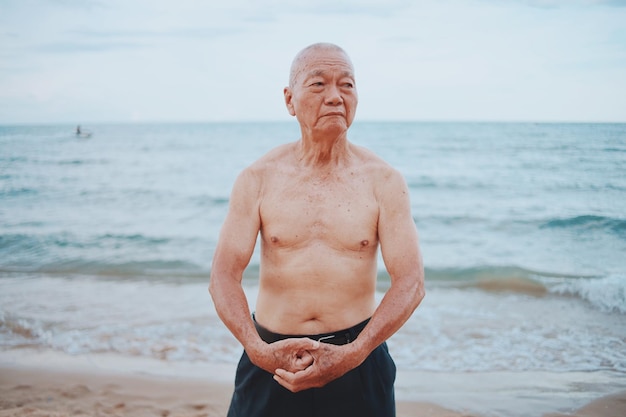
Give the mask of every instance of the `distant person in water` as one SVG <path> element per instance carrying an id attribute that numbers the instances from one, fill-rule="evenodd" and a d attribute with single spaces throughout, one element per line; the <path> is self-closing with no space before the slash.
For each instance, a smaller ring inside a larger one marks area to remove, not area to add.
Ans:
<path id="1" fill-rule="evenodd" d="M 301 51 L 293 61 L 288 87 L 284 87 L 284 99 L 289 113 L 297 118 L 301 132 L 301 139 L 277 147 L 244 170 L 234 184 L 227 214 L 213 259 L 209 289 L 219 316 L 244 348 L 235 379 L 236 385 L 227 417 L 265 417 L 324 416 L 394 417 L 395 413 L 394 385 L 396 368 L 385 343 L 409 318 L 424 296 L 424 275 L 416 227 L 412 217 L 408 186 L 401 174 L 372 152 L 350 142 L 346 134 L 354 118 L 358 100 L 353 66 L 345 50 L 333 44 L 314 44 Z M 251 259 L 259 233 L 261 246 L 258 296 L 255 314 L 251 314 L 242 285 L 243 273 Z M 380 303 L 376 302 L 377 261 L 379 247 L 392 283 Z"/>
<path id="2" fill-rule="evenodd" d="M 76 135 L 79 135 L 77 136 L 81 135 L 81 128 L 79 124 L 76 128 Z"/>

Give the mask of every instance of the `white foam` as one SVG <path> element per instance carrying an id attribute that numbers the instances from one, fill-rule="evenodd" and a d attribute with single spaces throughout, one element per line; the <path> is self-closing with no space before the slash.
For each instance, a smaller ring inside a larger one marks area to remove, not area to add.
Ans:
<path id="1" fill-rule="evenodd" d="M 20 349 L 27 346 L 47 348 L 77 356 L 94 353 L 112 353 L 139 358 L 151 358 L 171 362 L 191 361 L 235 364 L 241 353 L 241 347 L 217 317 L 205 283 L 170 284 L 144 281 L 104 281 L 100 279 L 65 279 L 42 276 L 22 277 L 0 279 L 0 350 Z M 520 371 L 589 371 L 602 370 L 626 372 L 626 341 L 624 337 L 624 315 L 604 312 L 577 298 L 551 295 L 540 297 L 511 293 L 491 293 L 475 289 L 429 288 L 422 304 L 402 329 L 390 339 L 389 346 L 399 368 L 407 370 L 459 372 Z M 252 310 L 257 290 L 256 286 L 245 287 Z"/>
<path id="2" fill-rule="evenodd" d="M 624 324 L 622 315 L 604 313 L 575 298 L 556 297 L 550 296 L 538 297 L 520 294 L 487 293 L 479 290 L 465 290 L 449 288 L 435 288 L 429 290 L 421 306 L 400 331 L 389 340 L 390 348 L 398 363 L 409 369 L 436 371 L 480 372 L 509 370 L 522 371 L 592 371 L 601 369 L 626 372 L 626 342 L 623 338 Z"/>
<path id="3" fill-rule="evenodd" d="M 556 294 L 577 296 L 589 302 L 595 307 L 604 312 L 618 312 L 626 315 L 626 276 L 620 275 L 611 275 L 604 277 L 598 278 L 565 279 L 550 288 L 551 292 Z"/>

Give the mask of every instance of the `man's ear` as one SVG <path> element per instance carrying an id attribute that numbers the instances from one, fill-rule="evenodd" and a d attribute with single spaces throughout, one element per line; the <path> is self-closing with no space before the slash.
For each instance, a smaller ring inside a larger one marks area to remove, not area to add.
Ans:
<path id="1" fill-rule="evenodd" d="M 285 103 L 289 113 L 292 116 L 296 116 L 295 109 L 292 102 L 293 96 L 291 89 L 289 87 L 285 87 L 284 90 L 284 95 Z"/>

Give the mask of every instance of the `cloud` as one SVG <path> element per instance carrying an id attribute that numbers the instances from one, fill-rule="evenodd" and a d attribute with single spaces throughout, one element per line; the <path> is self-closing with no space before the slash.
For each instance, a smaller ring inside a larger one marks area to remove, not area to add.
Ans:
<path id="1" fill-rule="evenodd" d="M 242 30 L 231 28 L 201 27 L 181 28 L 166 30 L 103 30 L 81 29 L 68 30 L 63 33 L 64 40 L 42 43 L 31 48 L 34 52 L 67 54 L 78 53 L 90 53 L 107 52 L 117 50 L 138 49 L 154 46 L 154 40 L 162 40 L 179 38 L 202 39 L 214 39 L 243 32 Z"/>
<path id="2" fill-rule="evenodd" d="M 402 0 L 390 1 L 384 2 L 372 0 L 368 1 L 359 1 L 357 0 L 338 2 L 334 0 L 319 1 L 314 4 L 308 4 L 303 2 L 294 4 L 291 8 L 298 13 L 330 15 L 347 15 L 351 16 L 360 15 L 364 15 L 378 17 L 391 17 L 399 14 L 411 7 L 411 2 Z"/>
<path id="3" fill-rule="evenodd" d="M 44 53 L 61 53 L 61 54 L 102 52 L 123 49 L 132 49 L 143 48 L 149 45 L 129 42 L 112 42 L 100 43 L 78 42 L 66 41 L 68 42 L 57 42 L 41 44 L 32 48 L 33 51 Z"/>
<path id="4" fill-rule="evenodd" d="M 78 29 L 66 31 L 65 33 L 72 36 L 78 36 L 92 38 L 160 38 L 176 37 L 199 38 L 216 38 L 243 32 L 242 30 L 231 27 L 227 28 L 213 27 L 195 27 L 191 28 L 181 28 L 161 30 L 116 30 L 106 31 L 86 29 Z"/>
<path id="5" fill-rule="evenodd" d="M 138 113 L 146 120 L 281 120 L 287 117 L 281 97 L 292 57 L 305 45 L 319 41 L 335 42 L 348 50 L 357 68 L 360 95 L 359 116 L 363 120 L 398 119 L 581 120 L 624 119 L 625 100 L 620 93 L 626 82 L 622 71 L 626 48 L 625 1 L 603 0 L 349 0 L 345 1 L 233 0 L 226 2 L 199 2 L 192 0 L 81 1 L 77 0 L 0 0 L 0 104 L 2 121 L 125 120 Z"/>
<path id="6" fill-rule="evenodd" d="M 582 6 L 601 6 L 622 7 L 626 7 L 626 0 L 523 0 L 523 3 L 533 7 L 549 9 Z"/>
<path id="7" fill-rule="evenodd" d="M 240 14 L 245 10 L 244 15 L 246 21 L 267 22 L 277 21 L 280 16 L 290 15 L 306 16 L 306 20 L 327 16 L 340 16 L 344 18 L 352 18 L 360 16 L 369 16 L 379 18 L 388 18 L 399 15 L 404 11 L 415 5 L 409 0 L 390 0 L 386 1 L 374 0 L 348 0 L 339 2 L 335 0 L 319 0 L 315 2 L 302 1 L 298 2 L 287 0 L 274 0 L 272 1 L 259 1 L 249 2 L 244 9 L 235 6 L 233 10 Z"/>

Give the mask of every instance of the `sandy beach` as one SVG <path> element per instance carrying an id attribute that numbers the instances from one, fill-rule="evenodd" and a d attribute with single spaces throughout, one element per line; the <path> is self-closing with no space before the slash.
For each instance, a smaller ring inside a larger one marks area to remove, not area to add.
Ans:
<path id="1" fill-rule="evenodd" d="M 14 368 L 2 367 L 0 373 L 0 416 L 55 416 L 106 416 L 221 417 L 226 415 L 232 389 L 229 384 L 208 379 L 188 379 L 126 375 L 117 373 L 95 372 L 91 373 L 29 368 Z M 405 402 L 398 402 L 398 416 L 433 417 L 457 417 L 470 415 L 451 411 L 437 405 L 423 402 Z"/>
<path id="2" fill-rule="evenodd" d="M 49 353 L 30 355 L 30 364 L 26 364 L 21 360 L 10 362 L 0 361 L 0 416 L 58 417 L 65 416 L 100 416 L 225 417 L 232 389 L 231 376 L 232 366 L 202 366 L 202 372 L 207 374 L 204 378 L 192 371 L 193 364 L 187 369 L 129 359 L 125 362 L 115 358 L 73 358 Z M 493 413 L 478 414 L 437 402 L 405 400 L 400 388 L 397 417 L 466 417 L 507 416 Z M 571 412 L 550 412 L 537 414 L 538 417 L 623 417 L 626 413 L 626 390 L 593 401 Z M 146 365 L 154 365 L 153 372 L 145 372 Z M 116 366 L 110 366 L 115 359 Z M 494 404 L 499 401 L 494 396 Z M 29 356 L 20 356 L 23 360 Z"/>

